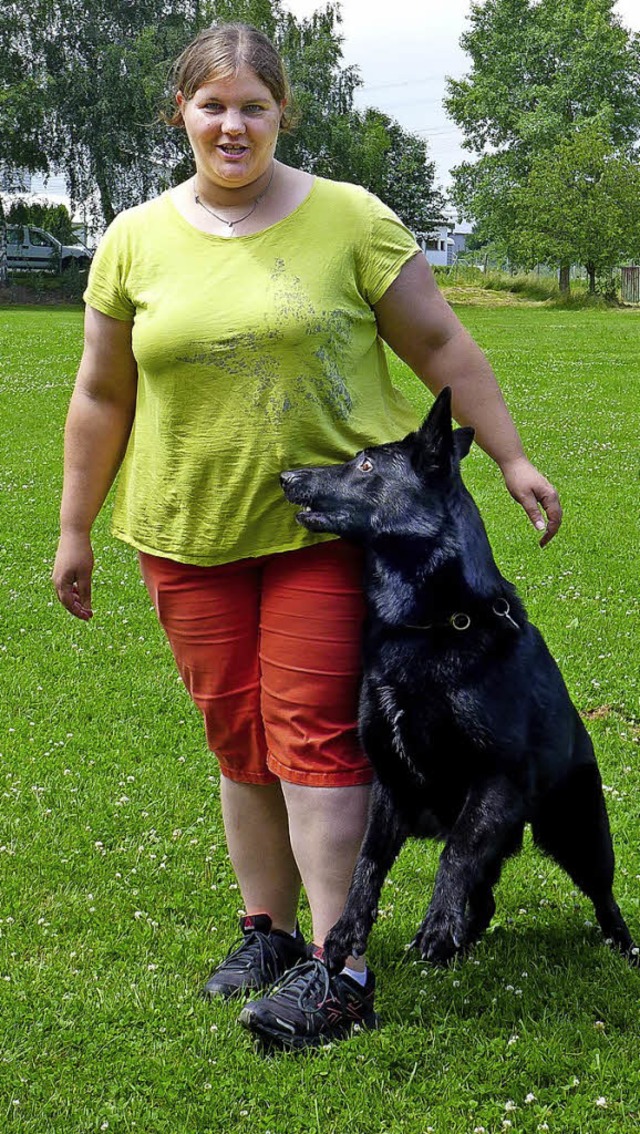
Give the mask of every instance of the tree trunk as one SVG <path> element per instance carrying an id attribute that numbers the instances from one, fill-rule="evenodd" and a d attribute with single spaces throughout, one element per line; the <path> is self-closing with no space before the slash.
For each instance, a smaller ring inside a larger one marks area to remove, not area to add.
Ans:
<path id="1" fill-rule="evenodd" d="M 112 203 L 112 199 L 106 175 L 101 161 L 95 161 L 95 178 L 98 189 L 103 216 L 106 224 L 109 225 L 115 219 L 116 213 Z"/>
<path id="2" fill-rule="evenodd" d="M 596 266 L 592 263 L 588 263 L 585 265 L 589 283 L 588 289 L 589 295 L 595 295 L 596 291 Z"/>
<path id="3" fill-rule="evenodd" d="M 570 265 L 562 264 L 559 270 L 559 289 L 562 294 L 568 295 L 570 292 Z"/>
<path id="4" fill-rule="evenodd" d="M 0 198 L 0 285 L 6 284 L 8 278 L 7 265 L 7 253 L 6 230 L 4 211 Z"/>

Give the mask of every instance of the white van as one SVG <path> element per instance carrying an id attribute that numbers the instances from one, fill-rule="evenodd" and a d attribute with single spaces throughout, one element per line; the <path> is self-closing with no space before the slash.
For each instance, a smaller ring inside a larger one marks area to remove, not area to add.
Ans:
<path id="1" fill-rule="evenodd" d="M 68 246 L 63 245 L 51 234 L 39 228 L 25 225 L 9 225 L 6 232 L 7 242 L 7 268 L 11 271 L 21 271 L 34 270 L 60 272 L 75 264 L 81 269 L 87 268 L 91 260 L 91 253 L 83 244 Z"/>

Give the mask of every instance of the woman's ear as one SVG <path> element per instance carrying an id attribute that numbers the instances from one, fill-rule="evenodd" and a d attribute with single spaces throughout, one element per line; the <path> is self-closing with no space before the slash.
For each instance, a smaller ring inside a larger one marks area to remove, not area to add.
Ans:
<path id="1" fill-rule="evenodd" d="M 178 90 L 175 97 L 177 106 L 179 111 L 182 112 L 185 102 L 187 101 L 181 90 Z"/>

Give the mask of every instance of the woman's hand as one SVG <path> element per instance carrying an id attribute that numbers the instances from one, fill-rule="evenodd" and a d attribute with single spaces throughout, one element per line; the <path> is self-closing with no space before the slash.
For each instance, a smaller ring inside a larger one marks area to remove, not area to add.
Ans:
<path id="1" fill-rule="evenodd" d="M 562 518 L 562 508 L 555 488 L 535 467 L 526 457 L 522 456 L 505 463 L 501 468 L 507 488 L 513 497 L 522 507 L 537 530 L 544 533 L 539 541 L 542 548 L 554 537 L 560 526 Z M 546 515 L 545 521 L 541 508 Z"/>
<path id="2" fill-rule="evenodd" d="M 91 602 L 91 582 L 94 560 L 89 534 L 73 533 L 63 533 L 60 539 L 52 576 L 52 580 L 58 597 L 63 606 L 73 615 L 82 620 L 87 621 L 93 617 Z"/>

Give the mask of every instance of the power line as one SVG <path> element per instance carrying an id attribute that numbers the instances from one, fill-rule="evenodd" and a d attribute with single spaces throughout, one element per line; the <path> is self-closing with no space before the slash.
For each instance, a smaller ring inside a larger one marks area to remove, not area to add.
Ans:
<path id="1" fill-rule="evenodd" d="M 423 127 L 421 128 L 408 128 L 411 133 L 424 134 L 430 136 L 442 136 L 461 133 L 457 128 Z"/>
<path id="2" fill-rule="evenodd" d="M 392 109 L 415 105 L 438 104 L 442 102 L 441 97 L 435 97 L 431 98 L 417 98 L 394 103 L 383 99 L 386 109 Z"/>
<path id="3" fill-rule="evenodd" d="M 422 85 L 429 82 L 437 81 L 442 82 L 447 76 L 444 73 L 423 77 L 419 79 L 410 79 L 394 82 L 378 84 L 366 84 L 358 89 L 362 91 L 385 89 L 397 87 L 403 87 L 413 85 Z"/>

